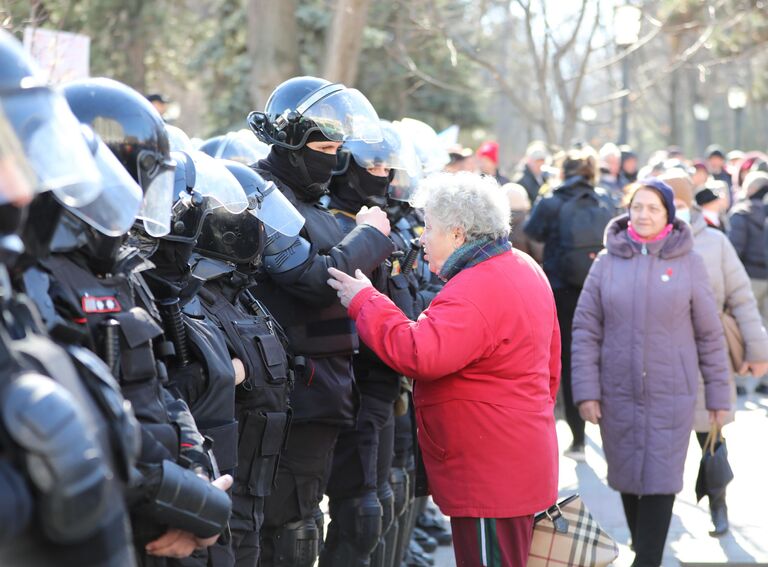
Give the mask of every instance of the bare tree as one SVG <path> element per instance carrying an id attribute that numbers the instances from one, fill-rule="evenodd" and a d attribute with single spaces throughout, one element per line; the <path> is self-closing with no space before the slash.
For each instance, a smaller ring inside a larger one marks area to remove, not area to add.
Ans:
<path id="1" fill-rule="evenodd" d="M 249 0 L 247 7 L 247 49 L 252 65 L 251 70 L 250 91 L 252 107 L 262 109 L 275 86 L 297 74 L 299 70 L 299 44 L 297 34 L 297 24 L 295 18 L 296 0 L 281 0 L 277 2 L 270 0 Z"/>
<path id="2" fill-rule="evenodd" d="M 353 85 L 356 79 L 363 35 L 366 24 L 370 0 L 336 0 L 333 20 L 327 36 L 326 55 L 323 76 L 330 81 Z"/>

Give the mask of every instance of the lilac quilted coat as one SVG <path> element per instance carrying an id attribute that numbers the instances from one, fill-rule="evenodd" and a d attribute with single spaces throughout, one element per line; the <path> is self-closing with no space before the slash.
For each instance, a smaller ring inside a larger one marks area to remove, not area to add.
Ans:
<path id="1" fill-rule="evenodd" d="M 602 412 L 600 427 L 608 468 L 608 485 L 621 492 L 640 495 L 678 493 L 682 488 L 683 470 L 691 433 L 700 370 L 704 380 L 707 409 L 730 409 L 729 365 L 719 314 L 703 261 L 693 250 L 693 236 L 687 224 L 676 220 L 673 231 L 662 241 L 642 245 L 631 240 L 627 234 L 628 216 L 615 218 L 606 229 L 606 248 L 594 262 L 580 297 L 573 322 L 572 363 L 573 394 L 576 403 L 588 400 L 600 400 Z"/>

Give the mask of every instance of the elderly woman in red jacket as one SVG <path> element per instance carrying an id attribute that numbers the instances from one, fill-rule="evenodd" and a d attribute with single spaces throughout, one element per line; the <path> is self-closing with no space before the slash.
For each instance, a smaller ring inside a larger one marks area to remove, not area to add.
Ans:
<path id="1" fill-rule="evenodd" d="M 359 270 L 355 278 L 331 268 L 329 281 L 355 321 L 360 337 L 386 364 L 415 380 L 414 400 L 418 427 L 418 438 L 434 500 L 451 519 L 457 565 L 471 567 L 483 565 L 526 566 L 532 534 L 533 514 L 552 505 L 558 494 L 558 450 L 553 412 L 560 371 L 560 340 L 553 295 L 545 275 L 528 255 L 512 249 L 508 242 L 509 212 L 505 197 L 494 180 L 467 173 L 435 175 L 425 182 L 420 191 L 425 212 L 425 230 L 421 239 L 431 270 L 447 283 L 415 323 L 404 316 L 387 297 L 377 292 Z"/>

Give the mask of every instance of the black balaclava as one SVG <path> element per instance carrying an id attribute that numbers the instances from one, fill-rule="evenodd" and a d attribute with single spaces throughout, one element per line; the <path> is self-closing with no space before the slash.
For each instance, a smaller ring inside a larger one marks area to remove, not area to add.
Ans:
<path id="1" fill-rule="evenodd" d="M 179 297 L 188 285 L 191 273 L 190 264 L 190 259 L 193 253 L 194 243 L 179 242 L 160 239 L 157 249 L 149 259 L 156 267 L 144 273 L 145 280 L 156 297 L 160 300 Z"/>
<path id="2" fill-rule="evenodd" d="M 26 207 L 18 207 L 10 203 L 8 204 L 0 205 L 0 236 L 3 236 L 18 233 L 21 229 L 27 217 L 26 213 L 27 211 Z"/>
<path id="3" fill-rule="evenodd" d="M 337 165 L 337 154 L 328 154 L 310 149 L 305 145 L 298 150 L 289 150 L 273 144 L 270 153 L 265 160 L 259 161 L 259 166 L 272 173 L 291 188 L 302 201 L 309 202 L 317 201 L 321 197 L 328 193 L 328 186 L 333 172 Z M 307 143 L 315 141 L 328 141 L 320 132 L 312 132 L 308 138 Z"/>
<path id="4" fill-rule="evenodd" d="M 331 203 L 334 208 L 355 213 L 363 206 L 378 206 L 384 210 L 387 203 L 387 190 L 395 171 L 391 170 L 389 175 L 384 177 L 372 175 L 364 168 L 359 166 L 350 155 L 348 166 L 344 173 L 333 177 L 330 185 Z"/>

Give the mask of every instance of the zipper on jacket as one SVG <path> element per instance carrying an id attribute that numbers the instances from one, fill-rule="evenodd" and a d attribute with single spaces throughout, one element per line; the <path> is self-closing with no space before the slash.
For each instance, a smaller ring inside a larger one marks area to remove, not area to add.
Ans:
<path id="1" fill-rule="evenodd" d="M 648 250 L 646 244 L 647 243 L 642 243 L 641 252 L 642 256 L 643 254 L 644 256 L 648 254 Z"/>

